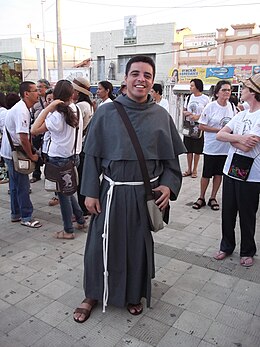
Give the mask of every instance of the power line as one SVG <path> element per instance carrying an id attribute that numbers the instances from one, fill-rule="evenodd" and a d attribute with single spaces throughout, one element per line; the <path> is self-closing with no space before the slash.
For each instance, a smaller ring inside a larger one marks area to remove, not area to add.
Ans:
<path id="1" fill-rule="evenodd" d="M 235 39 L 229 40 L 226 42 L 216 43 L 207 45 L 195 46 L 197 47 L 184 48 L 176 50 L 168 51 L 157 53 L 155 54 L 158 56 L 162 55 L 171 54 L 179 52 L 196 51 L 200 49 L 213 47 L 213 48 L 223 44 L 224 43 L 232 43 L 242 41 L 244 41 L 256 38 L 260 38 L 260 34 L 256 34 L 250 36 L 244 37 L 240 37 Z M 38 60 L 34 59 L 30 59 L 20 58 L 4 55 L 5 54 L 0 54 L 0 58 L 2 57 L 15 60 L 17 63 L 17 60 L 22 61 L 35 62 Z M 111 58 L 107 58 L 103 59 L 106 61 L 117 60 L 119 59 L 116 56 L 115 58 L 109 57 Z M 75 63 L 75 60 L 63 60 L 63 62 L 68 63 Z M 53 63 L 58 61 L 54 59 L 48 59 L 48 62 Z M 92 61 L 97 62 L 97 60 L 96 59 L 92 59 Z"/>

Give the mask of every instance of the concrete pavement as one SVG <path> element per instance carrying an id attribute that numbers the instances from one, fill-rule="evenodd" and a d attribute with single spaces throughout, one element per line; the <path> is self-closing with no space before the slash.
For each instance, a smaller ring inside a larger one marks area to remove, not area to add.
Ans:
<path id="1" fill-rule="evenodd" d="M 44 224 L 41 229 L 32 229 L 10 222 L 10 214 L 8 188 L 7 184 L 0 185 L 0 274 L 0 347 L 45 346 L 52 347 L 100 347 L 117 346 L 146 347 L 150 346 L 171 347 L 179 346 L 188 347 L 233 346 L 260 347 L 260 261 L 256 255 L 254 267 L 246 269 L 239 265 L 238 246 L 231 258 L 220 261 L 212 260 L 212 254 L 219 249 L 221 213 L 213 211 L 207 206 L 198 211 L 192 209 L 191 205 L 199 195 L 199 179 L 185 177 L 178 201 L 171 204 L 171 223 L 163 230 L 154 234 L 156 261 L 156 277 L 152 285 L 152 309 L 145 308 L 141 316 L 132 316 L 126 310 L 108 306 L 106 313 L 102 313 L 101 304 L 93 311 L 89 320 L 83 324 L 78 324 L 73 321 L 72 315 L 73 311 L 83 299 L 82 280 L 83 256 L 86 234 L 79 231 L 75 240 L 57 240 L 53 238 L 53 233 L 62 229 L 59 206 L 49 207 L 48 202 L 52 195 L 43 189 L 43 180 L 33 183 L 31 196 L 35 210 L 34 216 Z M 260 248 L 259 215 L 256 239 Z M 181 158 L 181 168 L 185 169 L 186 158 L 184 154 Z M 239 228 L 236 241 L 239 247 Z M 218 199 L 221 204 L 220 193 Z M 201 171 L 201 160 L 199 175 Z"/>

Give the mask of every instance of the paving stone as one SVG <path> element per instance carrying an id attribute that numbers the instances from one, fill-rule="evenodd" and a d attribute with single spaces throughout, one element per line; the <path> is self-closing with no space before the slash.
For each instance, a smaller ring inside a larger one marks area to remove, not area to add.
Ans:
<path id="1" fill-rule="evenodd" d="M 69 316 L 71 316 L 71 308 L 56 301 L 50 304 L 40 311 L 35 315 L 36 317 L 54 327 L 55 327 Z"/>
<path id="2" fill-rule="evenodd" d="M 157 281 L 164 283 L 170 286 L 172 286 L 181 276 L 182 275 L 168 269 L 160 268 L 156 273 L 155 277 Z"/>
<path id="3" fill-rule="evenodd" d="M 4 335 L 3 336 L 0 332 L 0 346 L 3 347 L 8 347 L 6 346 L 11 347 L 25 347 L 25 345 L 24 345 L 19 341 L 18 341 L 12 337 L 11 338 L 8 334 Z"/>
<path id="4" fill-rule="evenodd" d="M 203 287 L 207 281 L 206 280 L 202 280 L 188 273 L 187 273 L 183 275 L 176 281 L 175 286 L 176 287 L 180 289 L 184 289 L 185 291 L 190 292 L 196 294 L 198 294 Z"/>
<path id="5" fill-rule="evenodd" d="M 213 344 L 211 344 L 207 342 L 202 340 L 198 346 L 199 347 L 211 347 L 215 345 Z"/>
<path id="6" fill-rule="evenodd" d="M 128 346 L 135 347 L 151 347 L 153 346 L 149 344 L 139 340 L 127 334 L 122 337 L 122 339 L 114 346 L 117 347 L 130 347 Z"/>
<path id="7" fill-rule="evenodd" d="M 170 257 L 155 253 L 155 262 L 156 266 L 160 268 L 160 267 L 164 267 L 170 260 L 171 259 Z"/>
<path id="8" fill-rule="evenodd" d="M 162 297 L 161 300 L 169 303 L 178 307 L 185 308 L 187 308 L 187 306 L 195 296 L 196 295 L 192 293 L 175 287 L 171 287 Z"/>
<path id="9" fill-rule="evenodd" d="M 167 333 L 166 333 L 158 344 L 157 346 L 160 347 L 178 347 L 196 347 L 200 344 L 200 339 L 194 335 L 188 334 L 182 331 L 175 328 L 170 328 Z"/>
<path id="10" fill-rule="evenodd" d="M 184 262 L 176 259 L 171 259 L 165 266 L 165 268 L 171 270 L 180 274 L 184 274 L 192 265 L 189 263 Z"/>
<path id="11" fill-rule="evenodd" d="M 162 296 L 169 290 L 170 286 L 164 283 L 158 282 L 160 281 L 152 280 L 151 288 L 151 294 L 153 298 L 157 299 L 161 299 Z"/>
<path id="12" fill-rule="evenodd" d="M 75 287 L 82 289 L 83 287 L 83 271 L 78 269 L 73 269 L 73 271 L 66 270 L 68 271 L 59 277 L 59 281 L 60 280 Z"/>
<path id="13" fill-rule="evenodd" d="M 253 297 L 257 298 L 259 297 L 260 289 L 260 284 L 251 282 L 246 280 L 240 279 L 237 283 L 234 288 L 234 290 L 239 292 L 242 293 L 246 293 L 253 296 Z"/>
<path id="14" fill-rule="evenodd" d="M 0 316 L 0 331 L 4 333 L 8 333 L 13 329 L 24 322 L 24 321 L 30 317 L 27 313 L 14 306 L 10 306 L 5 310 L 3 310 L 1 315 Z"/>
<path id="15" fill-rule="evenodd" d="M 162 337 L 166 334 L 170 327 L 167 325 L 152 319 L 146 316 L 141 318 L 138 322 L 133 328 L 129 330 L 128 334 L 140 340 L 152 345 L 153 346 L 157 346 Z"/>
<path id="16" fill-rule="evenodd" d="M 207 269 L 200 266 L 197 266 L 193 264 L 187 270 L 186 274 L 189 274 L 202 280 L 208 281 L 212 277 L 214 273 L 210 270 Z"/>
<path id="17" fill-rule="evenodd" d="M 235 277 L 231 276 L 230 276 L 216 272 L 215 274 L 214 272 L 209 280 L 212 283 L 214 283 L 220 286 L 225 287 L 231 289 L 233 289 L 238 281 L 239 279 Z"/>
<path id="18" fill-rule="evenodd" d="M 31 294 L 24 299 L 20 301 L 16 304 L 16 307 L 18 307 L 24 311 L 30 314 L 30 315 L 34 315 L 40 311 L 53 302 L 53 300 L 43 295 L 38 292 L 35 292 Z"/>
<path id="19" fill-rule="evenodd" d="M 238 346 L 242 347 L 243 346 L 258 347 L 260 339 L 253 337 L 255 336 L 250 336 L 246 334 L 242 331 L 237 329 L 232 328 L 223 324 L 217 322 L 213 322 L 211 326 L 204 337 L 204 340 L 215 345 L 223 347 L 230 346 Z"/>
<path id="20" fill-rule="evenodd" d="M 222 287 L 218 285 L 211 283 L 207 282 L 204 287 L 203 287 L 199 293 L 200 296 L 205 297 L 212 300 L 216 301 L 220 303 L 225 303 L 227 299 L 230 295 L 231 293 L 231 289 Z"/>
<path id="21" fill-rule="evenodd" d="M 42 272 L 38 272 L 34 274 L 21 282 L 21 284 L 22 284 L 35 291 L 36 290 L 38 290 L 43 287 L 47 284 L 51 282 L 55 279 L 55 277 Z"/>
<path id="22" fill-rule="evenodd" d="M 39 290 L 40 293 L 52 299 L 57 299 L 73 288 L 72 286 L 57 279 L 53 281 L 40 289 Z"/>
<path id="23" fill-rule="evenodd" d="M 73 287 L 71 287 L 73 288 L 62 295 L 58 298 L 57 297 L 57 301 L 74 309 L 79 306 L 79 305 L 82 301 L 84 298 L 84 292 L 82 288 L 81 289 Z"/>
<path id="24" fill-rule="evenodd" d="M 252 335 L 257 337 L 260 338 L 260 317 L 256 316 L 253 316 L 246 331 L 246 332 L 248 335 Z"/>
<path id="25" fill-rule="evenodd" d="M 147 310 L 146 315 L 147 316 L 153 319 L 161 322 L 170 326 L 172 326 L 174 323 L 183 312 L 184 311 L 182 308 L 163 302 L 159 300 L 152 308 Z"/>
<path id="26" fill-rule="evenodd" d="M 210 300 L 206 298 L 198 296 L 195 296 L 187 306 L 187 309 L 192 312 L 199 314 L 211 319 L 215 319 L 215 318 L 221 309 L 223 305 L 212 300 Z"/>
<path id="27" fill-rule="evenodd" d="M 237 309 L 224 305 L 218 314 L 216 318 L 216 322 L 217 320 L 218 322 L 234 328 L 245 332 L 247 329 L 252 319 L 252 314 L 247 313 Z"/>
<path id="28" fill-rule="evenodd" d="M 35 253 L 29 250 L 25 250 L 21 252 L 14 255 L 10 257 L 11 259 L 22 264 L 24 264 L 32 260 L 33 259 L 38 257 L 38 254 Z"/>
<path id="29" fill-rule="evenodd" d="M 35 343 L 34 342 L 33 347 L 74 347 L 75 345 L 75 340 L 66 334 L 62 332 L 57 329 L 52 329 L 52 330 L 40 339 Z M 83 343 L 82 346 L 83 347 Z"/>
<path id="30" fill-rule="evenodd" d="M 201 315 L 185 310 L 174 324 L 173 327 L 180 330 L 184 331 L 189 334 L 191 334 L 200 338 L 203 338 L 208 329 L 211 325 L 213 321 Z"/>
<path id="31" fill-rule="evenodd" d="M 10 307 L 10 304 L 1 299 L 0 300 L 0 311 L 4 311 L 5 310 L 9 307 Z"/>
<path id="32" fill-rule="evenodd" d="M 2 299 L 7 302 L 14 305 L 15 304 L 26 297 L 30 295 L 33 291 L 27 287 L 20 284 L 15 281 L 4 276 L 1 276 L 1 288 L 0 295 L 1 299 Z"/>
<path id="33" fill-rule="evenodd" d="M 9 272 L 4 275 L 18 282 L 20 282 L 29 277 L 33 275 L 36 271 L 28 267 L 21 264 L 14 266 L 13 269 L 8 271 Z"/>
<path id="34" fill-rule="evenodd" d="M 253 314 L 256 312 L 257 307 L 260 302 L 260 298 L 257 298 L 246 292 L 242 293 L 237 291 L 233 291 L 228 298 L 226 302 L 226 305 L 228 305 L 234 308 L 236 308 L 242 311 L 247 312 Z"/>
<path id="35" fill-rule="evenodd" d="M 30 346 L 39 339 L 48 333 L 52 328 L 51 326 L 41 321 L 34 317 L 31 317 L 28 319 L 20 325 L 18 326 L 10 332 L 9 333 L 10 337 L 12 337 L 26 346 Z"/>
<path id="36" fill-rule="evenodd" d="M 63 259 L 62 260 L 62 264 L 66 264 L 70 267 L 73 268 L 78 266 L 82 264 L 83 264 L 83 256 L 75 253 L 71 253 Z"/>

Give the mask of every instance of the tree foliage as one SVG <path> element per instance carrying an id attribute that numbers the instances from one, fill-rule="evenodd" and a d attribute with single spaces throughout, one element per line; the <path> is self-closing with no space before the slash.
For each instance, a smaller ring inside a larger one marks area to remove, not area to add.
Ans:
<path id="1" fill-rule="evenodd" d="M 21 77 L 17 76 L 17 75 L 13 69 L 14 73 L 12 73 L 12 72 L 8 66 L 4 66 L 4 63 L 0 71 L 0 91 L 4 93 L 14 92 L 18 93 L 19 91 L 19 86 L 21 82 Z"/>

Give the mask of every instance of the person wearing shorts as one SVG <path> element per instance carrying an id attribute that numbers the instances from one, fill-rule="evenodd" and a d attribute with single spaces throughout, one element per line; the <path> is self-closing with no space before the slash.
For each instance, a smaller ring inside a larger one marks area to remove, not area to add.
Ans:
<path id="1" fill-rule="evenodd" d="M 216 199 L 216 196 L 222 181 L 223 169 L 225 161 L 229 148 L 230 144 L 216 140 L 216 136 L 220 129 L 224 127 L 227 123 L 236 113 L 235 107 L 234 110 L 229 100 L 231 93 L 231 84 L 229 81 L 221 80 L 215 85 L 214 93 L 215 101 L 207 104 L 203 111 L 199 120 L 200 129 L 204 131 L 204 143 L 203 152 L 204 156 L 203 171 L 200 183 L 200 195 L 196 202 L 195 201 L 191 208 L 198 209 L 207 205 L 206 204 L 205 195 L 211 178 L 213 177 L 212 188 L 211 194 L 207 204 L 215 211 L 219 210 L 219 205 Z"/>

